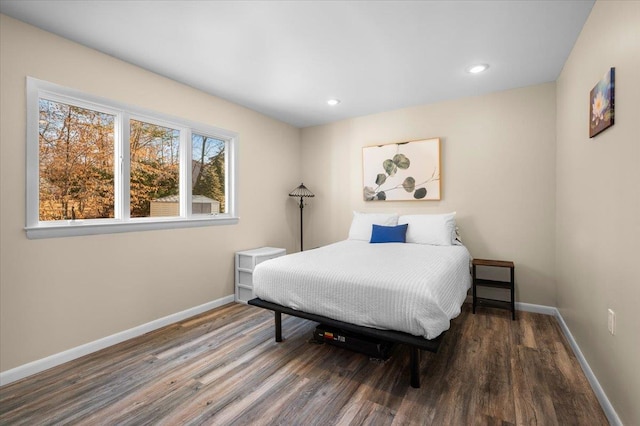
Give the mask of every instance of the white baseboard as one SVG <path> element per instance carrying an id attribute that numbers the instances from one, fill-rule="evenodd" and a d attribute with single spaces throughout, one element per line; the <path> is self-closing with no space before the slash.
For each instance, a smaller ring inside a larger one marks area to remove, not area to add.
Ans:
<path id="1" fill-rule="evenodd" d="M 124 331 L 70 349 L 39 360 L 34 361 L 0 373 L 0 386 L 5 385 L 62 364 L 124 341 L 188 318 L 229 303 L 234 302 L 234 295 L 230 295 L 177 313 L 172 314 Z"/>
<path id="2" fill-rule="evenodd" d="M 622 426 L 623 425 L 614 408 L 608 399 L 605 393 L 581 351 L 577 343 L 573 337 L 565 321 L 557 308 L 552 308 L 556 311 L 555 315 L 565 336 L 566 337 L 588 380 L 610 424 L 616 426 Z"/>
<path id="3" fill-rule="evenodd" d="M 516 302 L 516 310 L 527 312 L 538 313 L 547 315 L 556 316 L 559 314 L 557 309 L 554 307 L 518 302 Z"/>

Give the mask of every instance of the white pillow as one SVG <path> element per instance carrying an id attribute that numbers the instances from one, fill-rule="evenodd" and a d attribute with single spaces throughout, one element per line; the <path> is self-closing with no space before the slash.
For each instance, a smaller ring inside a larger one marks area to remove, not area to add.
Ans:
<path id="1" fill-rule="evenodd" d="M 354 211 L 352 223 L 349 232 L 348 240 L 361 240 L 369 242 L 371 240 L 372 228 L 374 224 L 385 226 L 396 226 L 398 223 L 398 214 L 368 213 L 360 213 Z"/>
<path id="2" fill-rule="evenodd" d="M 445 246 L 455 245 L 456 233 L 455 213 L 441 214 L 409 215 L 400 216 L 397 224 L 408 224 L 406 236 L 406 243 L 412 243 Z"/>

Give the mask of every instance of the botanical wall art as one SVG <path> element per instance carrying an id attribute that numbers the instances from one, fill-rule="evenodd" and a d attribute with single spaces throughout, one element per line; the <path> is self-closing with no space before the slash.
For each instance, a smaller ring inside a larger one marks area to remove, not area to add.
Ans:
<path id="1" fill-rule="evenodd" d="M 440 138 L 428 139 L 363 147 L 363 172 L 364 176 L 363 195 L 365 201 L 398 200 L 440 200 Z"/>
<path id="2" fill-rule="evenodd" d="M 603 131 L 614 124 L 614 91 L 615 69 L 613 66 L 596 85 L 590 92 L 590 114 L 589 137 L 591 138 Z"/>

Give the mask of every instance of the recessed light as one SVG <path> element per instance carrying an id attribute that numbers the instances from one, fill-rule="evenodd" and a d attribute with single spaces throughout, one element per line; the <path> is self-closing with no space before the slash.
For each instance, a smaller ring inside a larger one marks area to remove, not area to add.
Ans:
<path id="1" fill-rule="evenodd" d="M 488 69 L 489 67 L 489 65 L 485 64 L 477 64 L 467 68 L 467 72 L 475 74 L 480 73 Z"/>
<path id="2" fill-rule="evenodd" d="M 331 106 L 335 106 L 339 104 L 341 101 L 338 99 L 329 99 L 327 102 L 327 104 Z"/>

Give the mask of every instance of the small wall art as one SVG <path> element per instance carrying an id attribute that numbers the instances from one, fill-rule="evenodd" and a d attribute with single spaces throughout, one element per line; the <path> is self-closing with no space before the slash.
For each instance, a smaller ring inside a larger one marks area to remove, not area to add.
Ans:
<path id="1" fill-rule="evenodd" d="M 614 125 L 614 112 L 615 86 L 614 82 L 615 78 L 615 69 L 613 66 L 596 85 L 590 92 L 590 112 L 589 137 L 592 138 L 606 129 Z"/>
<path id="2" fill-rule="evenodd" d="M 441 195 L 440 178 L 440 138 L 427 139 L 363 147 L 363 195 L 365 201 L 440 200 Z"/>

